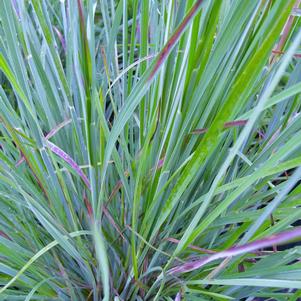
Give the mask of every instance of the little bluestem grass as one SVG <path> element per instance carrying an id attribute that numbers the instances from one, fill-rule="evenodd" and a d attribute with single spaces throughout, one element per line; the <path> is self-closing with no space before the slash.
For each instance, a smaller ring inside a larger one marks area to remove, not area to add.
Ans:
<path id="1" fill-rule="evenodd" d="M 301 68 L 299 48 L 301 40 L 300 19 L 297 13 L 301 1 L 291 0 L 151 0 L 98 1 L 94 0 L 3 0 L 0 12 L 0 300 L 234 300 L 257 300 L 263 298 L 294 301 L 301 297 L 300 230 L 297 226 L 301 217 L 300 205 L 301 147 L 300 80 Z"/>

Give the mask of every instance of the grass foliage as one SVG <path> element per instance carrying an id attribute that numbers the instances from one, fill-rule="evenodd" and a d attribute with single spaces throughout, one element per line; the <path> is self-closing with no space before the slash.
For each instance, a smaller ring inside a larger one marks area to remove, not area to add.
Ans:
<path id="1" fill-rule="evenodd" d="M 295 0 L 119 0 L 2 0 L 0 12 L 0 300 L 254 300 L 259 297 L 293 301 L 301 297 L 301 248 L 295 245 L 278 246 L 292 239 L 300 239 L 301 231 L 293 228 L 301 218 L 300 204 L 301 148 L 300 80 L 301 66 L 298 52 L 301 39 L 300 18 L 291 12 L 301 3 Z"/>

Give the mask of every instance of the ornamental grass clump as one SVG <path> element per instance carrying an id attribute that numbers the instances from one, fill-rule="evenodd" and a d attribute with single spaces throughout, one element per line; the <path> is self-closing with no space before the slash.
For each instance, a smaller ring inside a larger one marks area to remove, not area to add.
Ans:
<path id="1" fill-rule="evenodd" d="M 125 300 L 298 300 L 301 296 L 301 228 L 297 226 L 301 218 L 301 101 L 301 65 L 299 47 L 301 41 L 300 0 L 151 0 L 98 1 L 94 0 L 2 0 L 0 12 L 0 300 Z"/>

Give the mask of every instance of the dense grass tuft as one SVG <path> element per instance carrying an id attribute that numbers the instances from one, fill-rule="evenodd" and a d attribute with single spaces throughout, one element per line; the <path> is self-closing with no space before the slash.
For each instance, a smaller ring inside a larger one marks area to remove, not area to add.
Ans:
<path id="1" fill-rule="evenodd" d="M 301 70 L 299 47 L 301 40 L 299 9 L 300 1 L 292 0 L 125 0 L 121 1 L 71 0 L 2 0 L 0 11 L 0 293 L 0 300 L 178 300 L 288 300 L 293 301 L 301 297 L 301 249 L 297 243 L 301 238 L 301 229 L 295 225 L 301 220 L 301 116 L 300 112 Z"/>

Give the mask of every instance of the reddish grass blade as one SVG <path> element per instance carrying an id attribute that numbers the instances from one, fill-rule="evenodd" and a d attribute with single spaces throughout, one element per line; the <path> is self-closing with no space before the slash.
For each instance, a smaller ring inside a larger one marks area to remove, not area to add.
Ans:
<path id="1" fill-rule="evenodd" d="M 245 272 L 245 270 L 244 263 L 239 263 L 238 266 L 238 272 L 241 273 Z"/>
<path id="2" fill-rule="evenodd" d="M 80 29 L 81 37 L 83 48 L 83 52 L 84 57 L 82 60 L 83 66 L 83 70 L 85 77 L 84 79 L 86 92 L 89 100 L 90 94 L 90 86 L 89 86 L 92 81 L 91 59 L 90 54 L 89 45 L 86 31 L 86 27 L 83 7 L 82 0 L 77 0 L 78 11 L 79 13 Z M 88 110 L 88 114 L 90 114 L 90 110 L 89 105 L 90 107 L 90 102 L 88 102 L 87 105 Z"/>
<path id="3" fill-rule="evenodd" d="M 53 26 L 54 30 L 56 33 L 58 37 L 65 52 L 66 52 L 66 43 L 64 38 L 62 34 L 57 28 L 57 27 L 54 26 L 54 28 Z"/>
<path id="4" fill-rule="evenodd" d="M 197 13 L 199 8 L 203 1 L 204 0 L 198 0 L 190 10 L 182 22 L 178 27 L 164 47 L 161 51 L 156 60 L 156 63 L 150 75 L 149 76 L 148 81 L 151 81 L 154 77 L 157 72 L 163 64 L 173 48 L 176 44 L 189 23 Z"/>
<path id="5" fill-rule="evenodd" d="M 214 254 L 217 252 L 215 251 L 203 248 L 198 247 L 193 245 L 189 245 L 188 248 L 208 254 Z M 178 244 L 180 241 L 180 240 L 173 238 L 166 238 L 167 241 Z"/>
<path id="6" fill-rule="evenodd" d="M 276 50 L 272 50 L 272 53 L 277 54 L 281 54 L 282 55 L 286 53 L 283 51 Z M 301 54 L 294 54 L 293 56 L 297 58 L 301 58 Z"/>
<path id="7" fill-rule="evenodd" d="M 279 41 L 276 47 L 276 50 L 274 51 L 272 51 L 272 56 L 270 60 L 270 63 L 273 63 L 275 58 L 275 53 L 276 55 L 275 51 L 277 52 L 282 52 L 283 49 L 291 32 L 291 30 L 293 26 L 295 17 L 294 15 L 290 15 L 285 25 Z M 294 7 L 294 9 L 295 9 L 299 8 L 301 1 L 301 0 L 296 0 Z"/>
<path id="8" fill-rule="evenodd" d="M 126 240 L 121 230 L 110 213 L 106 207 L 107 206 L 102 206 L 102 210 L 104 214 L 107 218 L 110 223 L 115 229 L 117 231 L 124 241 Z M 84 192 L 83 197 L 84 201 L 87 209 L 89 218 L 92 220 L 93 220 L 93 209 L 90 202 L 87 197 L 85 193 Z M 86 185 L 89 184 L 88 188 L 89 188 L 90 191 L 91 189 L 90 185 L 89 180 L 86 184 Z"/>
<path id="9" fill-rule="evenodd" d="M 68 119 L 59 124 L 50 131 L 45 137 L 47 141 L 47 145 L 51 151 L 63 159 L 82 179 L 86 185 L 89 190 L 91 190 L 91 186 L 89 181 L 87 177 L 83 172 L 76 162 L 65 152 L 60 148 L 48 140 L 52 137 L 61 129 L 72 121 L 71 119 Z M 119 234 L 124 238 L 120 230 L 107 210 L 104 207 L 104 212 L 107 217 Z M 86 205 L 88 212 L 89 217 L 93 217 L 93 211 L 90 203 L 84 194 L 84 201 Z M 112 199 L 117 192 L 122 186 L 122 182 L 119 181 L 113 191 L 110 197 L 108 203 Z M 15 165 L 17 167 L 26 160 L 22 153 L 20 158 Z"/>
<path id="10" fill-rule="evenodd" d="M 83 10 L 82 2 L 81 0 L 77 0 L 78 10 L 80 19 L 80 23 L 81 29 L 84 33 L 85 30 L 85 22 Z"/>
<path id="11" fill-rule="evenodd" d="M 293 230 L 274 235 L 240 246 L 233 247 L 223 251 L 217 253 L 210 256 L 203 257 L 202 259 L 195 261 L 191 261 L 181 265 L 175 267 L 169 270 L 169 274 L 184 273 L 198 269 L 207 264 L 215 260 L 244 254 L 252 252 L 257 250 L 275 245 L 281 244 L 294 239 L 301 236 L 301 226 Z"/>
<path id="12" fill-rule="evenodd" d="M 92 220 L 93 218 L 93 210 L 91 204 L 86 195 L 84 191 L 83 196 L 83 198 L 87 209 L 89 218 Z"/>
<path id="13" fill-rule="evenodd" d="M 116 194 L 123 186 L 122 182 L 120 179 L 114 187 L 110 195 L 106 204 L 110 203 L 110 202 Z"/>
<path id="14" fill-rule="evenodd" d="M 59 124 L 50 131 L 45 137 L 46 140 L 50 139 L 53 136 L 61 129 L 68 124 L 73 120 L 69 119 L 67 120 L 66 120 Z M 25 160 L 24 156 L 21 153 L 21 158 L 19 159 L 15 165 L 15 167 L 17 167 L 21 165 Z"/>
<path id="15" fill-rule="evenodd" d="M 157 167 L 157 171 L 158 170 L 162 167 L 164 163 L 165 157 L 163 157 L 163 158 L 159 160 Z"/>
<path id="16" fill-rule="evenodd" d="M 53 128 L 45 137 L 46 140 L 47 138 L 47 140 L 51 138 L 53 136 L 61 129 L 70 123 L 71 123 L 72 120 L 70 119 L 68 119 L 64 121 Z"/>
<path id="17" fill-rule="evenodd" d="M 107 203 L 106 201 L 106 205 L 111 201 L 116 194 L 123 186 L 122 182 L 123 181 L 119 180 L 114 187 L 109 197 Z M 161 158 L 163 159 L 160 159 L 157 165 L 156 170 L 158 170 L 162 167 L 164 163 L 165 157 Z M 129 175 L 128 170 L 127 172 L 126 170 L 124 174 L 127 178 Z M 152 168 L 153 171 L 156 168 Z"/>
<path id="18" fill-rule="evenodd" d="M 111 224 L 119 234 L 125 242 L 125 240 L 126 240 L 121 230 L 115 222 L 114 218 L 112 216 L 105 206 L 102 207 L 103 212 L 108 219 Z"/>
<path id="19" fill-rule="evenodd" d="M 9 240 L 12 240 L 7 234 L 0 230 L 0 236 L 1 236 Z"/>
<path id="20" fill-rule="evenodd" d="M 65 152 L 60 148 L 54 144 L 49 141 L 47 141 L 47 145 L 51 151 L 60 157 L 67 163 L 71 166 L 71 167 L 82 179 L 86 185 L 89 190 L 91 189 L 90 183 L 87 177 L 83 172 L 81 169 L 73 159 Z"/>
<path id="21" fill-rule="evenodd" d="M 25 160 L 24 156 L 22 155 L 20 159 L 16 162 L 15 167 L 17 167 L 21 165 Z"/>
<path id="22" fill-rule="evenodd" d="M 237 121 L 232 121 L 224 123 L 224 128 L 229 128 L 233 127 L 244 126 L 247 122 L 249 120 L 235 120 Z M 202 134 L 207 132 L 208 130 L 208 128 L 203 128 L 199 129 L 196 129 L 191 132 L 191 134 Z"/>

